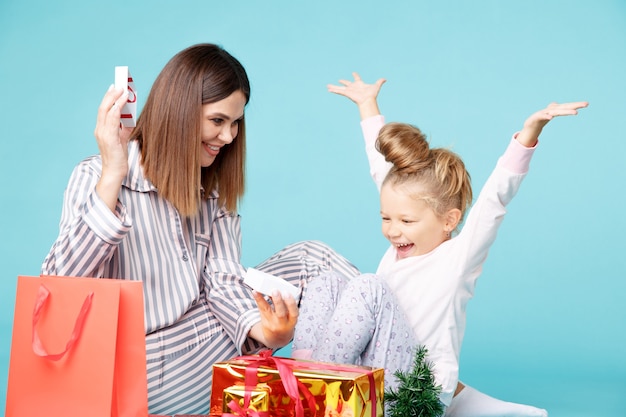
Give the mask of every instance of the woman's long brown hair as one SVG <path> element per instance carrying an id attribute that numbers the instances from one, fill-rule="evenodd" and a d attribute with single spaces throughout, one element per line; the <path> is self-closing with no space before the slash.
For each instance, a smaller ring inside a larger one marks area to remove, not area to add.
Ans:
<path id="1" fill-rule="evenodd" d="M 247 103 L 250 97 L 250 84 L 245 70 L 239 61 L 218 45 L 211 44 L 198 44 L 179 52 L 167 63 L 155 81 L 131 137 L 139 142 L 145 176 L 155 185 L 160 194 L 174 205 L 183 216 L 193 217 L 198 213 L 202 199 L 207 199 L 213 190 L 218 190 L 220 205 L 234 212 L 244 191 L 245 169 L 245 117 L 241 119 L 237 136 L 233 142 L 222 149 L 213 164 L 205 168 L 200 168 L 200 140 L 202 121 L 202 105 L 219 101 L 240 90 L 244 95 Z"/>

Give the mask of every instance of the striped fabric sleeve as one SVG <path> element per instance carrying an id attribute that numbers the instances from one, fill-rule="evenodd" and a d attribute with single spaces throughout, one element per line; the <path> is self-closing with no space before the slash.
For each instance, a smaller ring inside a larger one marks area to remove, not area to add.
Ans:
<path id="1" fill-rule="evenodd" d="M 260 315 L 250 289 L 243 283 L 244 267 L 240 264 L 241 240 L 240 218 L 238 214 L 220 210 L 214 221 L 211 233 L 212 240 L 209 249 L 205 278 L 208 295 L 209 307 L 228 335 L 235 344 L 240 354 L 257 350 L 262 346 L 248 339 L 248 333 L 253 325 L 260 321 Z"/>
<path id="2" fill-rule="evenodd" d="M 104 273 L 105 261 L 111 257 L 116 247 L 121 241 L 132 226 L 126 219 L 125 209 L 120 203 L 116 208 L 116 213 L 112 213 L 96 193 L 95 188 L 99 175 L 93 164 L 93 160 L 86 160 L 75 168 L 72 174 L 65 193 L 60 226 L 60 232 L 49 253 L 44 260 L 41 270 L 42 274 L 50 275 L 102 277 Z"/>

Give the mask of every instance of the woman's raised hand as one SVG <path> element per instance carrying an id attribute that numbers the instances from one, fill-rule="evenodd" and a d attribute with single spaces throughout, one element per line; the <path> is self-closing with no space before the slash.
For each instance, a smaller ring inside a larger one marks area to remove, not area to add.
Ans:
<path id="1" fill-rule="evenodd" d="M 120 121 L 121 111 L 128 98 L 128 93 L 123 90 L 117 90 L 111 86 L 104 96 L 98 110 L 96 126 L 94 132 L 102 160 L 102 175 L 96 187 L 97 193 L 110 209 L 114 212 L 122 182 L 128 172 L 128 142 L 133 128 L 122 127 Z"/>

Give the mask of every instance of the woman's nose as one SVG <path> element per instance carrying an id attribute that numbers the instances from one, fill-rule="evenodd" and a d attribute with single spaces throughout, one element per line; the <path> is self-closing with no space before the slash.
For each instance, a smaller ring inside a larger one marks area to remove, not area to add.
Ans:
<path id="1" fill-rule="evenodd" d="M 234 136 L 230 127 L 230 126 L 223 128 L 218 136 L 219 139 L 224 142 L 228 144 L 230 144 L 233 140 Z"/>

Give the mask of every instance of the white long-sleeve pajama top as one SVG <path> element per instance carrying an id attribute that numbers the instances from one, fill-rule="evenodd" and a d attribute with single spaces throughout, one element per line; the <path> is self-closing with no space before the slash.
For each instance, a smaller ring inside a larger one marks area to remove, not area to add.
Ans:
<path id="1" fill-rule="evenodd" d="M 458 382 L 459 362 L 460 351 L 466 324 L 466 304 L 473 295 L 476 282 L 506 211 L 506 206 L 514 196 L 527 172 L 535 148 L 527 148 L 512 139 L 470 211 L 461 232 L 429 253 L 398 260 L 395 246 L 390 246 L 380 262 L 377 273 L 385 278 L 405 312 L 418 341 L 426 346 L 429 352 L 429 359 L 434 362 L 437 382 L 443 386 L 441 401 L 449 406 Z M 379 190 L 390 166 L 375 148 L 375 141 L 379 131 L 385 123 L 383 116 L 377 116 L 361 121 L 371 174 Z"/>

